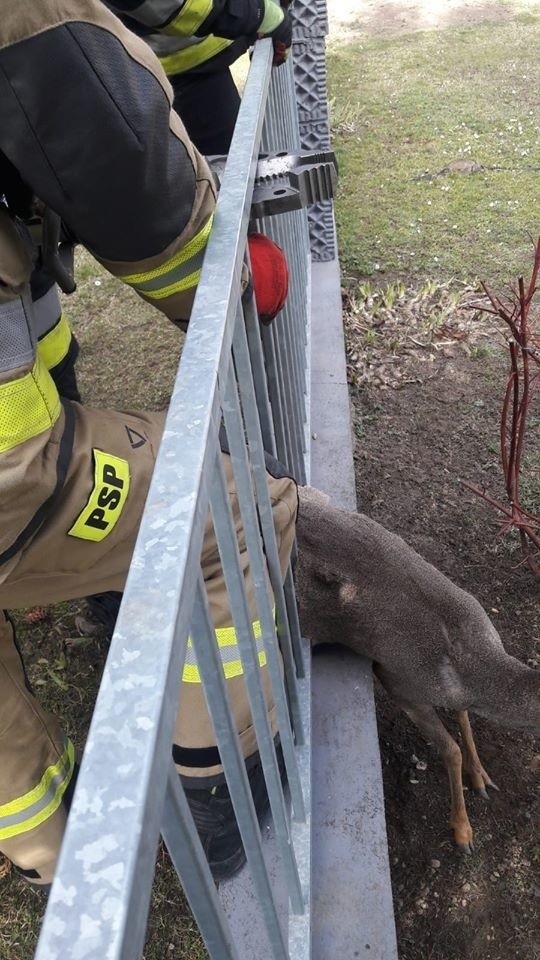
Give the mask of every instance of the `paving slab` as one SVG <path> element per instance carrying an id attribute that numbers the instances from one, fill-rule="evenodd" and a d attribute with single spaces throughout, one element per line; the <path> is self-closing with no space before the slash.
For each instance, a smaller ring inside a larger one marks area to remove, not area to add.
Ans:
<path id="1" fill-rule="evenodd" d="M 381 768 L 370 662 L 347 651 L 329 647 L 317 650 L 312 659 L 312 960 L 368 958 L 372 960 L 396 960 L 397 952 L 389 867 Z M 351 425 L 342 324 L 339 263 L 335 261 L 313 263 L 311 329 L 311 484 L 327 493 L 336 506 L 356 510 L 356 498 Z"/>

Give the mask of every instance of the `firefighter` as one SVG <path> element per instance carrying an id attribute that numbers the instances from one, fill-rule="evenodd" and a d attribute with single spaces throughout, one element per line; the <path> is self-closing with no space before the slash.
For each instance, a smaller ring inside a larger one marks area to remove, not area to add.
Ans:
<path id="1" fill-rule="evenodd" d="M 132 414 L 88 408 L 60 396 L 36 341 L 30 282 L 35 254 L 16 208 L 25 191 L 53 210 L 102 264 L 175 322 L 188 321 L 215 206 L 214 182 L 205 160 L 193 148 L 177 115 L 171 111 L 171 90 L 153 53 L 97 0 L 48 0 L 36 5 L 0 0 L 0 153 L 15 174 L 16 188 L 0 186 L 0 567 L 0 848 L 27 881 L 46 889 L 52 878 L 76 774 L 75 749 L 56 719 L 41 707 L 28 685 L 7 608 L 46 604 L 123 587 L 163 427 L 163 414 Z M 215 879 L 231 875 L 243 862 L 244 856 L 196 666 L 186 664 L 172 750 Z M 227 663 L 228 689 L 257 810 L 267 805 L 240 659 L 231 656 L 231 618 L 211 520 L 206 523 L 202 560 L 218 645 Z M 297 505 L 296 486 L 289 477 L 268 477 L 281 562 L 284 571 L 292 548 Z M 257 615 L 229 457 L 223 454 L 253 622 Z M 260 662 L 272 730 L 277 733 L 267 668 Z M 268 285 L 272 300 L 264 312 L 275 313 L 285 294 Z M 257 289 L 264 291 L 264 277 L 253 277 Z"/>
<path id="2" fill-rule="evenodd" d="M 256 36 L 271 36 L 274 43 L 274 62 L 277 66 L 285 60 L 291 43 L 292 29 L 289 14 L 271 0 L 244 0 L 241 7 L 229 12 L 229 4 L 215 0 L 209 11 L 207 0 L 195 2 L 120 0 L 105 4 L 136 33 L 143 36 L 158 55 L 173 87 L 174 95 L 173 107 L 181 116 L 189 137 L 201 153 L 209 155 L 228 153 L 241 99 L 228 67 L 253 43 Z M 34 306 L 32 315 L 40 356 L 51 373 L 61 396 L 80 402 L 75 366 L 79 350 L 77 341 L 62 310 L 58 289 L 53 278 L 42 263 L 38 251 L 38 260 L 33 271 L 30 284 Z M 89 604 L 94 613 L 110 627 L 119 600 L 106 595 L 90 599 Z M 9 169 L 9 162 L 3 157 L 2 182 L 18 189 L 17 172 Z M 31 196 L 19 196 L 26 206 L 26 218 L 34 214 L 29 204 Z M 212 36 L 209 31 L 220 30 L 220 36 Z"/>
<path id="3" fill-rule="evenodd" d="M 274 65 L 278 66 L 286 60 L 292 40 L 292 21 L 287 8 L 290 2 L 267 0 L 105 0 L 106 4 L 136 33 L 144 37 L 158 56 L 174 90 L 174 107 L 180 115 L 190 138 L 200 152 L 208 156 L 228 153 L 240 104 L 240 97 L 229 67 L 254 43 L 256 37 L 267 36 L 272 38 L 274 49 Z"/>
<path id="4" fill-rule="evenodd" d="M 228 153 L 240 105 L 240 97 L 229 67 L 252 45 L 258 36 L 272 37 L 274 49 L 273 65 L 278 67 L 287 59 L 292 40 L 292 24 L 287 0 L 282 0 L 281 5 L 271 0 L 149 0 L 104 0 L 105 4 L 136 34 L 144 38 L 157 55 L 173 88 L 173 107 L 180 116 L 190 139 L 201 153 L 208 156 Z M 87 597 L 87 605 L 92 615 L 103 627 L 108 637 L 112 636 L 122 594 L 109 591 L 103 594 Z M 69 355 L 64 364 L 63 384 L 73 391 L 77 389 L 74 365 L 78 350 L 73 336 Z M 64 317 L 60 318 L 65 338 L 70 334 Z"/>

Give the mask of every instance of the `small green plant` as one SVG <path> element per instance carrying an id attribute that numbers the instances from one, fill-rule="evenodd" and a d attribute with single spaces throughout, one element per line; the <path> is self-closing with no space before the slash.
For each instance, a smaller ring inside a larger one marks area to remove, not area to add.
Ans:
<path id="1" fill-rule="evenodd" d="M 371 283 L 368 280 L 359 284 L 357 289 L 359 297 L 365 302 L 373 297 L 374 293 Z"/>
<path id="2" fill-rule="evenodd" d="M 406 289 L 405 285 L 401 281 L 397 281 L 390 284 L 380 291 L 381 302 L 384 307 L 389 310 L 393 309 L 394 305 L 405 295 Z"/>
<path id="3" fill-rule="evenodd" d="M 442 327 L 446 318 L 444 313 L 440 311 L 435 310 L 423 321 L 423 327 L 426 334 L 431 335 Z"/>
<path id="4" fill-rule="evenodd" d="M 427 279 L 424 283 L 421 289 L 420 294 L 420 299 L 427 299 L 432 297 L 436 294 L 439 289 L 440 284 L 437 280 L 431 279 Z"/>

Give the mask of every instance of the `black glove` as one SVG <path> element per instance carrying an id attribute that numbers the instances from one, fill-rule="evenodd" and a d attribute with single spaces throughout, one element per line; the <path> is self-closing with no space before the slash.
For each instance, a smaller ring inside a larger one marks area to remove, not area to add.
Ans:
<path id="1" fill-rule="evenodd" d="M 274 51 L 273 65 L 278 66 L 286 61 L 292 42 L 292 21 L 288 10 L 279 5 L 272 0 L 264 0 L 263 17 L 259 25 L 257 34 L 259 38 L 270 37 L 273 43 Z"/>

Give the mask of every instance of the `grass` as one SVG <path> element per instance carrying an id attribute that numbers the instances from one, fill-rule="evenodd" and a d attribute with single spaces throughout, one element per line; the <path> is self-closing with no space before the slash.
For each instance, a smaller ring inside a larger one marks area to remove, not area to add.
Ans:
<path id="1" fill-rule="evenodd" d="M 328 65 L 332 129 L 340 167 L 340 185 L 336 211 L 343 273 L 357 279 L 448 278 L 452 276 L 470 282 L 480 277 L 492 283 L 506 282 L 528 267 L 530 252 L 529 232 L 536 236 L 540 229 L 540 199 L 536 187 L 540 170 L 540 122 L 536 106 L 538 78 L 536 54 L 540 32 L 540 3 L 507 23 L 489 23 L 352 44 L 331 44 Z M 448 174 L 429 179 L 415 179 L 427 173 L 435 174 L 456 159 L 474 160 L 485 168 L 476 174 Z"/>
<path id="2" fill-rule="evenodd" d="M 120 283 L 103 269 L 86 251 L 78 249 L 76 260 L 77 292 L 73 295 L 65 298 L 65 309 L 81 346 L 81 351 L 77 368 L 80 388 L 84 401 L 95 406 L 129 409 L 162 409 L 167 406 L 180 356 L 184 335 L 161 314 L 142 300 L 129 288 Z"/>

